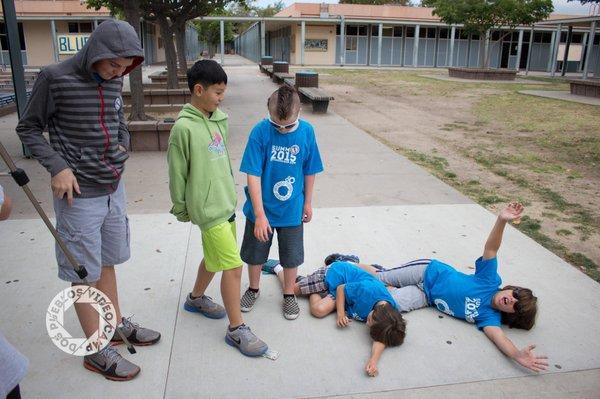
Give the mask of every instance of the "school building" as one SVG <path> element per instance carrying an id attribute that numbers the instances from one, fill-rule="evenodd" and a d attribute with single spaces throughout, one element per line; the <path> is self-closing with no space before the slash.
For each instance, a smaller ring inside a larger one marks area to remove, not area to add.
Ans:
<path id="1" fill-rule="evenodd" d="M 88 37 L 98 24 L 107 19 L 113 18 L 108 9 L 102 8 L 98 11 L 87 8 L 84 1 L 76 0 L 15 0 L 15 4 L 21 45 L 21 54 L 24 65 L 28 68 L 35 68 L 61 61 L 70 57 L 78 51 L 85 43 Z M 145 21 L 141 21 L 142 35 L 142 42 L 145 54 L 145 63 L 150 64 L 165 61 L 165 54 L 158 26 Z M 6 36 L 6 27 L 3 20 L 0 20 L 0 63 L 4 66 L 10 66 L 10 61 Z"/>
<path id="2" fill-rule="evenodd" d="M 270 55 L 275 59 L 298 65 L 357 65 L 422 67 L 479 66 L 480 57 L 488 46 L 489 66 L 494 67 L 540 71 L 550 71 L 553 65 L 560 71 L 564 58 L 565 50 L 568 46 L 567 72 L 582 72 L 586 56 L 590 55 L 589 69 L 591 74 L 600 78 L 600 26 L 595 30 L 593 41 L 588 40 L 591 26 L 574 27 L 567 47 L 567 29 L 564 25 L 558 34 L 557 25 L 523 26 L 517 27 L 512 33 L 506 29 L 495 30 L 489 33 L 489 40 L 476 34 L 467 34 L 460 25 L 448 26 L 432 13 L 433 8 L 386 5 L 326 4 L 294 3 L 271 18 L 265 18 L 255 23 L 235 39 L 236 52 L 247 58 L 259 62 L 261 55 Z M 553 14 L 544 22 L 561 21 L 575 16 Z M 587 47 L 593 42 L 591 52 Z"/>

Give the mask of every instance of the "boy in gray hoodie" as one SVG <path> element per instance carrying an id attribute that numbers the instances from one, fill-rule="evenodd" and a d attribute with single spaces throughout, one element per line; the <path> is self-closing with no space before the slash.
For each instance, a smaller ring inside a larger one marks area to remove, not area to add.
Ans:
<path id="1" fill-rule="evenodd" d="M 107 295 L 114 305 L 120 329 L 132 344 L 149 345 L 159 341 L 160 334 L 121 316 L 119 305 L 114 265 L 127 261 L 130 256 L 130 239 L 124 185 L 121 179 L 128 156 L 129 138 L 121 95 L 123 77 L 143 61 L 143 52 L 135 30 L 125 21 L 109 20 L 100 24 L 91 35 L 85 46 L 72 58 L 42 69 L 33 87 L 30 99 L 16 129 L 21 140 L 51 175 L 57 230 L 79 263 L 88 269 L 88 284 L 95 287 Z M 84 367 L 101 374 L 110 380 L 130 380 L 140 372 L 139 367 L 121 357 L 117 351 L 110 345 L 100 351 L 84 356 Z M 98 330 L 98 313 L 89 304 L 75 304 L 77 314 L 86 338 L 91 336 Z M 57 245 L 56 255 L 59 268 L 58 277 L 75 285 L 83 284 Z M 49 134 L 49 143 L 42 134 L 47 125 Z M 117 342 L 117 333 L 112 340 Z"/>

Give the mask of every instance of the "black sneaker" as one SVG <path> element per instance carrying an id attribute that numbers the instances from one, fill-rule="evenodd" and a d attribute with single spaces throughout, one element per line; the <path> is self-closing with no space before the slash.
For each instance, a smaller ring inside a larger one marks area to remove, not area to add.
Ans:
<path id="1" fill-rule="evenodd" d="M 360 261 L 358 256 L 354 255 L 347 255 L 335 253 L 327 256 L 324 261 L 325 265 L 329 265 L 334 262 L 339 261 L 343 261 L 355 263 L 359 263 Z"/>

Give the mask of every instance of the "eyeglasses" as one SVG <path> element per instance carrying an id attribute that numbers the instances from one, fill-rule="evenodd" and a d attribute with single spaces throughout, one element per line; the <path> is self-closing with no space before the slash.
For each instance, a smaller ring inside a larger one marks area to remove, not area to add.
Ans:
<path id="1" fill-rule="evenodd" d="M 268 119 L 271 125 L 277 129 L 285 130 L 290 129 L 294 127 L 299 123 L 299 119 L 297 119 L 291 124 L 285 125 L 281 125 L 275 122 L 270 118 Z"/>

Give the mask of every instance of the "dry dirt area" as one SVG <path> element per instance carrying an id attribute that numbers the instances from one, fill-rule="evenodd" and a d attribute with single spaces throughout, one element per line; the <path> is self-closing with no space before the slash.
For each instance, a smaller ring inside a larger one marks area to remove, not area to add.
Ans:
<path id="1" fill-rule="evenodd" d="M 522 95 L 517 92 L 525 89 L 568 90 L 566 83 L 539 78 L 539 84 L 464 83 L 435 80 L 422 75 L 441 74 L 441 71 L 343 70 L 320 70 L 320 85 L 335 97 L 332 107 L 336 112 L 389 146 L 429 170 L 479 203 L 491 210 L 510 200 L 519 200 L 527 206 L 527 215 L 518 228 L 595 279 L 600 282 L 600 159 L 600 111 L 598 107 Z"/>

